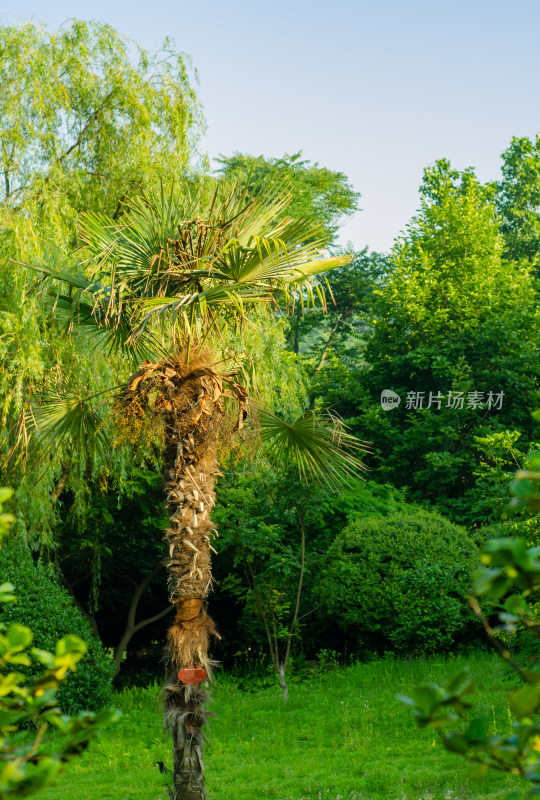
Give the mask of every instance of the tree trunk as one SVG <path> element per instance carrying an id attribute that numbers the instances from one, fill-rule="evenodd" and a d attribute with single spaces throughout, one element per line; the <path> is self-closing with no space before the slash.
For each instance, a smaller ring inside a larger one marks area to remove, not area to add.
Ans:
<path id="1" fill-rule="evenodd" d="M 216 442 L 223 412 L 221 401 L 223 390 L 220 378 L 211 369 L 199 368 L 180 376 L 181 382 L 171 399 L 172 409 L 166 416 L 166 459 L 167 501 L 171 524 L 165 535 L 169 548 L 168 568 L 171 599 L 176 607 L 176 616 L 168 634 L 168 682 L 165 688 L 165 719 L 172 733 L 174 753 L 174 800 L 202 800 L 207 797 L 204 786 L 204 771 L 202 754 L 204 738 L 202 730 L 207 714 L 204 707 L 209 695 L 199 685 L 185 684 L 177 672 L 188 667 L 203 667 L 210 680 L 212 664 L 208 654 L 210 636 L 219 636 L 207 611 L 206 599 L 212 584 L 211 561 L 211 540 L 218 534 L 210 519 L 210 512 L 215 503 L 215 479 L 219 471 L 216 459 Z"/>
<path id="2" fill-rule="evenodd" d="M 283 691 L 283 703 L 286 704 L 288 700 L 288 686 L 286 682 L 285 676 L 291 649 L 292 640 L 298 620 L 305 566 L 305 524 L 304 512 L 298 509 L 298 515 L 301 533 L 301 554 L 300 571 L 295 608 L 289 629 L 284 657 L 281 663 L 279 663 L 278 675 L 280 685 Z"/>
<path id="3" fill-rule="evenodd" d="M 279 665 L 278 675 L 279 681 L 280 686 L 283 692 L 283 703 L 286 704 L 288 700 L 288 687 L 285 676 L 286 672 L 286 664 L 282 662 Z"/>
<path id="4" fill-rule="evenodd" d="M 347 319 L 351 314 L 351 312 L 345 312 L 340 316 L 338 315 L 330 333 L 329 337 L 322 349 L 317 365 L 314 370 L 314 375 L 320 371 L 324 365 L 328 351 L 333 342 L 339 328 Z"/>
<path id="5" fill-rule="evenodd" d="M 184 720 L 178 715 L 171 726 L 173 742 L 174 774 L 173 773 L 174 800 L 201 800 L 207 797 L 204 778 L 203 751 L 204 738 L 201 729 L 204 723 L 206 714 L 204 707 L 205 702 L 209 696 L 208 692 L 201 691 L 198 687 L 191 687 L 185 686 L 183 690 L 184 694 L 181 700 L 184 712 L 189 715 Z"/>
<path id="6" fill-rule="evenodd" d="M 209 351 L 196 354 L 188 364 L 182 354 L 166 362 L 155 364 L 146 363 L 130 380 L 123 394 L 124 411 L 133 424 L 134 436 L 146 409 L 164 420 L 164 464 L 170 525 L 165 536 L 168 547 L 167 569 L 171 603 L 176 607 L 175 619 L 168 633 L 167 668 L 167 683 L 164 688 L 165 706 L 165 725 L 171 730 L 174 750 L 174 800 L 202 800 L 206 797 L 202 754 L 204 738 L 202 731 L 207 715 L 205 704 L 210 694 L 200 686 L 201 667 L 209 680 L 213 664 L 208 653 L 210 637 L 219 637 L 207 610 L 207 597 L 212 585 L 211 560 L 212 540 L 218 533 L 209 516 L 215 501 L 214 482 L 219 472 L 216 456 L 216 444 L 224 412 L 222 400 L 225 393 L 239 401 L 238 429 L 243 423 L 246 393 L 230 376 L 222 376 L 231 388 L 224 392 L 222 378 L 212 369 L 213 357 Z"/>
<path id="7" fill-rule="evenodd" d="M 132 637 L 140 630 L 144 627 L 158 621 L 171 612 L 171 607 L 169 606 L 160 612 L 137 623 L 135 621 L 138 605 L 142 595 L 151 581 L 159 572 L 162 566 L 158 564 L 143 580 L 136 588 L 132 598 L 125 629 L 123 634 L 115 650 L 114 657 L 115 669 L 113 679 L 120 672 L 123 655 Z"/>

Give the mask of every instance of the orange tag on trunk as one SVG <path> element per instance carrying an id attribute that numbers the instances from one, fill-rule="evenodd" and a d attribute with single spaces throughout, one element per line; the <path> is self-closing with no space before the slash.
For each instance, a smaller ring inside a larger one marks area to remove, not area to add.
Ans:
<path id="1" fill-rule="evenodd" d="M 190 666 L 181 669 L 178 674 L 178 678 L 182 683 L 190 685 L 195 685 L 200 683 L 207 678 L 207 671 L 201 666 L 190 665 Z"/>

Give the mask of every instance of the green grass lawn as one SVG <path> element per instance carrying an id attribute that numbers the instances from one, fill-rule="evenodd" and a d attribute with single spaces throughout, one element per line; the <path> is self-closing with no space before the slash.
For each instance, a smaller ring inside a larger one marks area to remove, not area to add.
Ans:
<path id="1" fill-rule="evenodd" d="M 468 658 L 431 658 L 423 663 L 389 659 L 331 670 L 290 686 L 289 705 L 283 707 L 279 687 L 242 691 L 234 679 L 222 674 L 215 685 L 212 710 L 216 715 L 207 725 L 206 774 L 210 800 L 360 800 L 366 798 L 390 800 L 453 800 L 502 798 L 516 780 L 492 773 L 481 783 L 471 776 L 465 760 L 442 749 L 434 732 L 417 730 L 407 709 L 393 697 L 397 693 L 407 693 L 415 683 L 428 680 L 443 683 L 468 662 L 477 679 L 476 709 L 489 718 L 492 732 L 507 732 L 510 723 L 507 696 L 515 678 L 492 654 L 477 654 Z M 115 703 L 124 713 L 122 720 L 93 743 L 88 753 L 69 766 L 66 774 L 55 787 L 39 795 L 44 800 L 165 800 L 166 776 L 161 775 L 154 763 L 159 760 L 171 766 L 169 737 L 161 728 L 158 686 L 145 689 L 132 689 L 116 695 Z"/>

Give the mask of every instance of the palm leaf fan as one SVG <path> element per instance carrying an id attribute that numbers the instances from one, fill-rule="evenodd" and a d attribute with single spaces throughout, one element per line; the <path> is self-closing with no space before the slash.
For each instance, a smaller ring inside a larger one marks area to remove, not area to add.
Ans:
<path id="1" fill-rule="evenodd" d="M 311 480 L 326 485 L 334 491 L 339 491 L 345 486 L 351 486 L 364 479 L 361 474 L 367 470 L 359 454 L 369 452 L 369 445 L 346 432 L 344 423 L 335 415 L 328 412 L 317 412 L 308 410 L 292 423 L 288 423 L 275 414 L 267 410 L 260 410 L 258 415 L 261 428 L 261 436 L 267 456 L 274 463 L 297 466 L 302 481 L 307 482 Z"/>

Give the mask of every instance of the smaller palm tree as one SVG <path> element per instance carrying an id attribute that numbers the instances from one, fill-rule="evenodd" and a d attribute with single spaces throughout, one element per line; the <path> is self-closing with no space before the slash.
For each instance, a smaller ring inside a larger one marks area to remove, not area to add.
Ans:
<path id="1" fill-rule="evenodd" d="M 292 220 L 284 214 L 291 198 L 272 185 L 253 198 L 239 184 L 229 188 L 218 183 L 207 204 L 202 190 L 180 194 L 173 189 L 152 200 L 142 196 L 129 203 L 118 221 L 94 214 L 82 216 L 80 223 L 84 260 L 70 272 L 48 265 L 31 265 L 45 280 L 58 282 L 48 293 L 57 317 L 65 321 L 68 332 L 77 332 L 140 365 L 117 395 L 116 410 L 132 429 L 158 421 L 162 431 L 166 503 L 170 522 L 166 535 L 169 590 L 176 614 L 168 634 L 168 677 L 165 689 L 165 714 L 174 742 L 174 800 L 202 800 L 205 796 L 202 754 L 207 694 L 199 679 L 211 676 L 210 639 L 218 635 L 209 613 L 207 599 L 212 586 L 211 560 L 217 532 L 212 520 L 218 464 L 218 443 L 226 425 L 225 402 L 233 398 L 237 408 L 235 430 L 243 428 L 249 397 L 238 369 L 225 367 L 231 332 L 238 338 L 252 319 L 253 308 L 288 310 L 298 303 L 325 302 L 324 285 L 314 276 L 349 262 L 347 256 L 331 257 L 322 255 L 326 242 L 309 219 Z M 345 432 L 335 419 L 308 412 L 292 425 L 269 413 L 261 413 L 262 438 L 272 456 L 297 463 L 301 475 L 323 479 L 335 487 L 358 476 L 361 444 Z M 100 427 L 93 404 L 75 395 L 51 398 L 33 416 L 42 436 L 53 439 L 72 432 L 100 437 Z"/>

